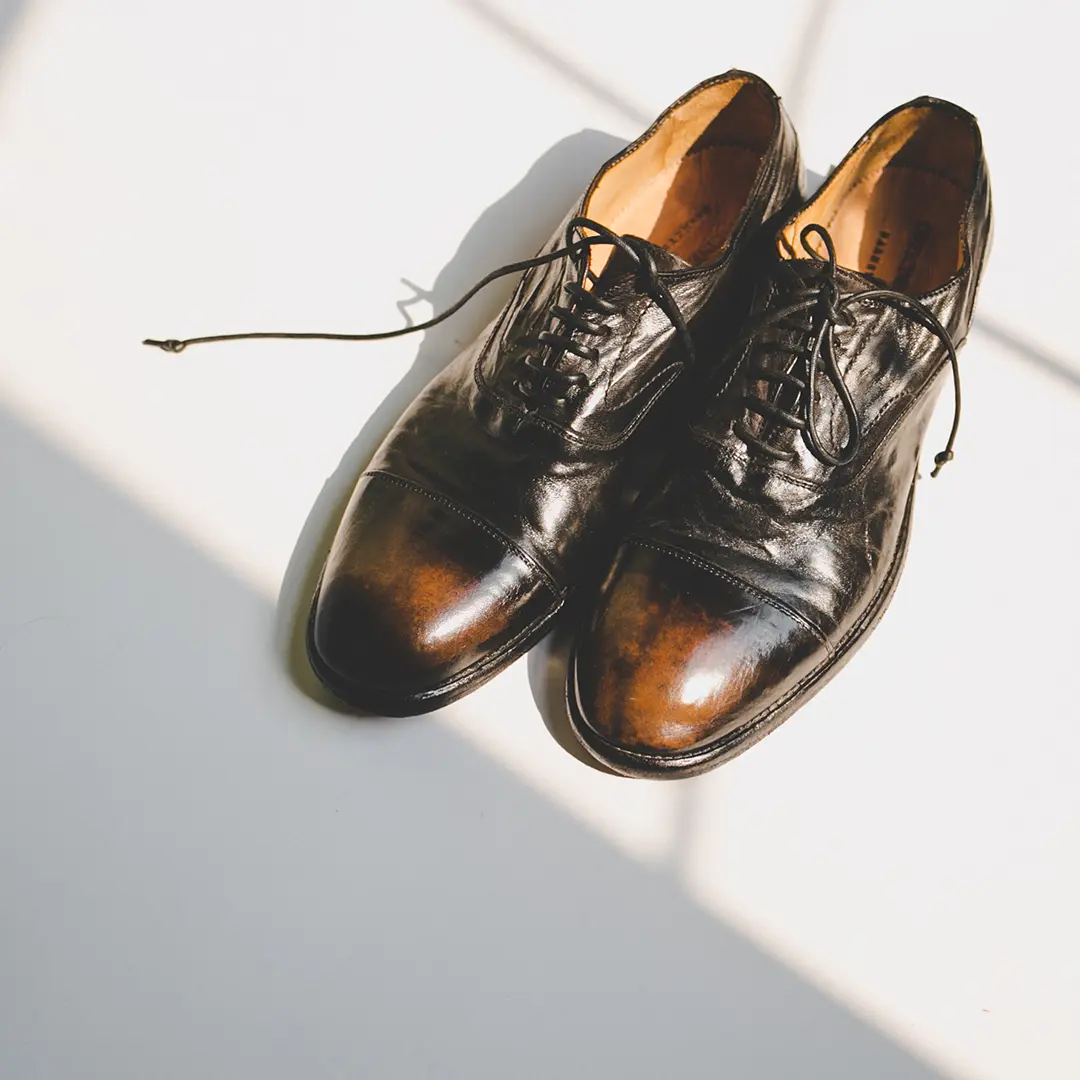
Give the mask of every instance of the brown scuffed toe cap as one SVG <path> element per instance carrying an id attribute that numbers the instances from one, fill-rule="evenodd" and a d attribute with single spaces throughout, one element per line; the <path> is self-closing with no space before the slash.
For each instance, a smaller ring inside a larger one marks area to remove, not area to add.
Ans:
<path id="1" fill-rule="evenodd" d="M 571 693 L 578 720 L 615 750 L 634 754 L 671 755 L 694 750 L 715 742 L 754 719 L 800 677 L 824 648 L 807 624 L 771 603 L 768 597 L 721 570 L 672 550 L 630 543 L 621 549 L 586 632 L 580 636 L 573 660 Z M 585 730 L 586 744 L 597 751 Z"/>
<path id="2" fill-rule="evenodd" d="M 421 712 L 453 700 L 455 687 L 469 688 L 483 678 L 486 663 L 510 650 L 558 607 L 558 598 L 540 570 L 478 518 L 423 488 L 377 472 L 361 478 L 331 549 L 311 618 L 308 649 L 317 672 L 332 691 L 346 701 L 371 711 Z"/>

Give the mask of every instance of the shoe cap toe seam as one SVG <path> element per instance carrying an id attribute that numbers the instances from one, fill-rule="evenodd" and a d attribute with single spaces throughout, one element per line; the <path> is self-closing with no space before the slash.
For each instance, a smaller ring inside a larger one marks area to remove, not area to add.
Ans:
<path id="1" fill-rule="evenodd" d="M 672 545 L 639 538 L 630 538 L 627 542 L 632 545 L 650 549 L 687 563 L 714 575 L 749 592 L 797 623 L 813 635 L 822 645 L 830 657 L 834 656 L 834 651 L 825 634 L 814 622 L 785 602 L 715 564 Z"/>
<path id="2" fill-rule="evenodd" d="M 363 475 L 369 478 L 380 478 L 426 497 L 458 514 L 493 538 L 507 551 L 521 560 L 542 578 L 542 582 L 553 594 L 556 599 L 562 599 L 566 590 L 560 587 L 548 570 L 495 527 L 478 515 L 459 504 L 449 497 L 429 489 L 422 485 L 382 469 L 367 470 Z"/>

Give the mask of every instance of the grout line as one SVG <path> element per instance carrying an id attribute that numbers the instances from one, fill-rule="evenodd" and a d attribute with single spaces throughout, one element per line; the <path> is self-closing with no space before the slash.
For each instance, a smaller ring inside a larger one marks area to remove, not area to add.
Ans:
<path id="1" fill-rule="evenodd" d="M 528 31 L 485 0 L 455 0 L 459 5 L 489 24 L 522 49 L 601 103 L 612 109 L 639 126 L 647 127 L 652 123 L 654 116 L 630 102 L 577 66 L 558 54 Z"/>
<path id="2" fill-rule="evenodd" d="M 994 320 L 979 315 L 974 321 L 972 329 L 1007 349 L 1016 356 L 1061 381 L 1074 391 L 1080 391 L 1080 367 L 1041 348 L 1026 341 Z"/>

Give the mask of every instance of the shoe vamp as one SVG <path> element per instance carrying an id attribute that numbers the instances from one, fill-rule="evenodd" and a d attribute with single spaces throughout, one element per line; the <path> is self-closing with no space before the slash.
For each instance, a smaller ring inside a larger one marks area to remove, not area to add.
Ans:
<path id="1" fill-rule="evenodd" d="M 577 444 L 478 389 L 473 370 L 474 350 L 468 351 L 435 379 L 407 410 L 374 457 L 367 471 L 384 471 L 413 482 L 476 515 L 539 562 L 558 581 L 568 580 L 582 560 L 606 540 L 635 494 L 639 468 L 645 468 L 645 460 L 620 449 L 601 452 Z"/>
<path id="2" fill-rule="evenodd" d="M 575 438 L 608 446 L 626 437 L 679 376 L 687 360 L 670 317 L 654 300 L 637 292 L 633 273 L 626 272 L 606 282 L 596 295 L 618 308 L 611 316 L 585 311 L 584 317 L 606 327 L 603 335 L 574 331 L 569 338 L 578 349 L 547 349 L 536 345 L 537 336 L 544 331 L 563 333 L 559 319 L 552 316 L 554 306 L 567 304 L 561 290 L 567 279 L 565 265 L 559 264 L 528 274 L 510 306 L 481 345 L 477 377 L 492 394 L 511 404 L 521 399 L 516 387 L 529 357 L 553 371 L 547 392 L 541 392 L 534 406 L 537 416 Z M 722 266 L 709 273 L 667 283 L 682 318 L 689 324 L 700 314 L 723 278 Z M 562 391 L 572 379 L 582 384 L 567 397 Z"/>
<path id="3" fill-rule="evenodd" d="M 897 553 L 913 470 L 909 468 L 906 480 L 890 470 L 871 470 L 863 481 L 839 491 L 816 491 L 779 481 L 750 492 L 733 490 L 722 470 L 703 470 L 675 475 L 641 515 L 634 535 L 690 552 L 797 612 L 834 642 L 859 618 L 887 577 Z"/>

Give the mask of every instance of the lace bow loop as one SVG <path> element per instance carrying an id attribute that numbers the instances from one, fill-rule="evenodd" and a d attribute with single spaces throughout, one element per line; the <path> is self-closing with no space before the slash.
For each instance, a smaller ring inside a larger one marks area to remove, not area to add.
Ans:
<path id="1" fill-rule="evenodd" d="M 743 341 L 759 340 L 766 329 L 776 327 L 795 334 L 796 342 L 769 342 L 770 348 L 794 355 L 793 367 L 801 371 L 769 369 L 751 362 L 746 375 L 777 388 L 773 400 L 746 392 L 741 400 L 746 410 L 761 416 L 764 422 L 761 431 L 751 431 L 744 418 L 736 423 L 735 432 L 746 444 L 774 458 L 792 458 L 794 453 L 776 448 L 767 441 L 767 422 L 774 422 L 800 431 L 811 454 L 825 465 L 835 467 L 850 463 L 857 456 L 862 440 L 861 417 L 838 360 L 835 336 L 838 325 L 855 326 L 855 305 L 873 301 L 886 303 L 935 335 L 945 349 L 952 368 L 954 388 L 954 419 L 945 449 L 935 456 L 935 477 L 946 462 L 953 460 L 961 409 L 961 393 L 958 357 L 951 335 L 932 311 L 914 297 L 888 288 L 872 289 L 841 297 L 834 240 L 825 227 L 814 222 L 800 231 L 800 242 L 805 252 L 819 265 L 809 283 L 803 283 L 793 302 L 768 313 L 744 336 Z M 823 374 L 837 395 L 848 428 L 846 443 L 835 451 L 826 446 L 820 434 L 818 379 Z M 797 398 L 791 410 L 777 405 L 785 388 L 794 392 Z M 816 235 L 826 253 L 821 256 L 810 241 Z M 797 316 L 803 317 L 799 324 L 791 321 Z"/>

